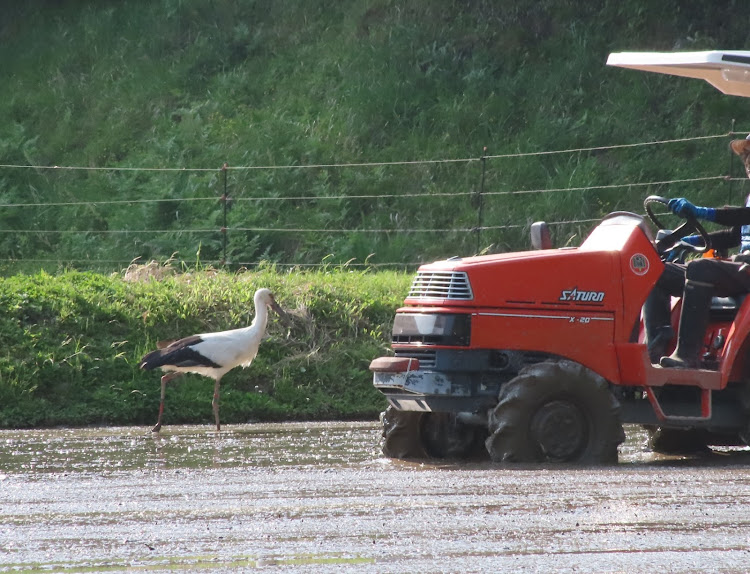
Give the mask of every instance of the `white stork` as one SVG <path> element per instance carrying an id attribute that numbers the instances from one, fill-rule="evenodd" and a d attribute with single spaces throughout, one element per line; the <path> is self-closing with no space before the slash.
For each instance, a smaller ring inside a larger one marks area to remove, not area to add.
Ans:
<path id="1" fill-rule="evenodd" d="M 219 332 L 199 334 L 177 340 L 164 347 L 147 354 L 141 359 L 140 368 L 148 370 L 159 368 L 166 373 L 161 378 L 161 397 L 157 422 L 151 431 L 156 432 L 160 430 L 164 404 L 166 383 L 185 373 L 196 373 L 214 379 L 215 383 L 212 404 L 217 430 L 220 431 L 219 410 L 219 399 L 220 379 L 235 366 L 249 367 L 256 355 L 267 325 L 269 307 L 283 318 L 287 318 L 285 313 L 276 302 L 273 295 L 269 289 L 263 288 L 256 291 L 254 298 L 256 314 L 250 326 L 243 328 Z"/>

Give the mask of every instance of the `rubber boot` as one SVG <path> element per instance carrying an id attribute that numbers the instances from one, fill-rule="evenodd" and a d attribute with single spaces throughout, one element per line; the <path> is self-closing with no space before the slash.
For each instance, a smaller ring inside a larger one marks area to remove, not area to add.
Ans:
<path id="1" fill-rule="evenodd" d="M 647 344 L 649 359 L 652 364 L 659 364 L 660 360 L 665 354 L 674 336 L 674 331 L 670 324 L 662 327 L 655 328 L 653 336 L 647 332 Z"/>
<path id="2" fill-rule="evenodd" d="M 714 290 L 712 284 L 688 280 L 685 285 L 678 335 L 678 342 L 677 347 L 671 356 L 662 358 L 660 362 L 662 367 L 673 368 L 689 368 L 694 369 L 699 367 L 700 359 L 699 355 L 709 321 L 710 305 Z"/>
<path id="3" fill-rule="evenodd" d="M 646 333 L 646 339 L 649 357 L 652 364 L 658 364 L 661 357 L 664 356 L 674 336 L 674 331 L 671 326 L 670 295 L 655 287 L 644 304 L 642 311 Z"/>

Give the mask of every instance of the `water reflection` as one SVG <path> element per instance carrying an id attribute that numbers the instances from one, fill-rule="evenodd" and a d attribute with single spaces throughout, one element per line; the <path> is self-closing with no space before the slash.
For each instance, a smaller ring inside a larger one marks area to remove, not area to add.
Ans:
<path id="1" fill-rule="evenodd" d="M 0 431 L 0 478 L 15 473 L 87 472 L 92 473 L 158 469 L 253 468 L 357 465 L 364 462 L 382 459 L 379 448 L 380 428 L 377 422 L 332 422 L 328 423 L 293 423 L 230 425 L 219 433 L 206 426 L 168 426 L 157 434 L 144 427 L 123 427 Z M 627 428 L 627 440 L 620 448 L 619 464 L 666 464 L 684 461 L 689 464 L 746 464 L 750 456 L 750 450 L 737 448 L 718 449 L 706 457 L 667 457 L 650 452 L 646 446 L 647 434 L 639 427 L 634 425 Z M 455 462 L 436 462 L 432 466 L 457 467 Z M 487 462 L 478 466 L 494 466 Z M 395 461 L 387 461 L 391 464 L 401 464 Z"/>
<path id="2" fill-rule="evenodd" d="M 204 426 L 166 426 L 159 435 L 141 427 L 113 427 L 107 428 L 0 431 L 0 473 L 89 472 L 122 471 L 138 469 L 154 469 L 296 466 L 327 464 L 341 465 L 354 464 L 378 457 L 379 429 L 377 423 L 313 423 L 258 424 L 229 426 L 220 432 L 210 431 Z"/>
<path id="3" fill-rule="evenodd" d="M 276 567 L 285 571 L 366 573 L 470 571 L 531 572 L 746 572 L 750 481 L 748 451 L 715 454 L 709 459 L 661 458 L 645 449 L 645 431 L 631 427 L 617 466 L 585 468 L 545 467 L 506 467 L 490 463 L 420 463 L 385 460 L 378 451 L 379 425 L 374 423 L 308 423 L 230 426 L 218 434 L 208 426 L 165 427 L 159 436 L 144 428 L 121 428 L 0 431 L 0 573 L 123 571 L 232 571 Z"/>

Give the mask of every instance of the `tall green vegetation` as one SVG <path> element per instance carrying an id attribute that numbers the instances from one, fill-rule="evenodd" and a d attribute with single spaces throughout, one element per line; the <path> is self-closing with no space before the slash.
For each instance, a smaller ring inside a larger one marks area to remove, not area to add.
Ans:
<path id="1" fill-rule="evenodd" d="M 511 1 L 269 0 L 124 0 L 117 2 L 31 0 L 5 4 L 0 29 L 0 165 L 126 168 L 174 168 L 174 172 L 0 168 L 0 205 L 0 228 L 0 257 L 5 273 L 44 266 L 39 260 L 56 260 L 84 268 L 119 269 L 132 258 L 222 260 L 239 264 L 267 260 L 285 263 L 356 262 L 414 262 L 452 255 L 523 248 L 526 244 L 525 226 L 536 219 L 579 222 L 555 227 L 559 242 L 577 242 L 592 220 L 613 209 L 639 210 L 646 194 L 688 195 L 708 201 L 736 200 L 742 191 L 714 180 L 690 184 L 641 187 L 637 183 L 713 177 L 729 173 L 727 138 L 561 154 L 495 158 L 485 161 L 339 167 L 350 164 L 469 158 L 498 155 L 585 148 L 727 133 L 735 118 L 739 128 L 750 128 L 746 100 L 725 96 L 700 82 L 605 67 L 607 53 L 620 50 L 743 49 L 749 42 L 740 2 L 618 1 Z M 225 236 L 222 196 L 225 176 L 230 197 Z M 530 190 L 560 190 L 543 193 L 502 194 Z M 468 230 L 479 226 L 493 227 L 479 234 Z"/>
<path id="2" fill-rule="evenodd" d="M 250 368 L 233 370 L 222 379 L 221 408 L 223 422 L 234 423 L 258 420 L 321 419 L 375 417 L 386 401 L 373 387 L 368 364 L 387 350 L 393 313 L 406 294 L 409 276 L 394 272 L 369 273 L 332 267 L 310 272 L 282 273 L 268 267 L 252 273 L 189 271 L 158 280 L 127 281 L 118 273 L 109 277 L 88 272 L 20 274 L 0 280 L 0 427 L 107 424 L 154 424 L 159 402 L 159 373 L 141 371 L 137 366 L 142 355 L 156 347 L 156 341 L 248 325 L 253 315 L 253 294 L 258 287 L 270 287 L 292 320 L 288 327 L 271 316 L 267 337 Z M 168 385 L 164 424 L 211 421 L 212 381 L 197 375 L 187 375 Z"/>
<path id="3" fill-rule="evenodd" d="M 748 188 L 719 178 L 743 173 L 737 162 L 732 166 L 726 143 L 734 119 L 739 133 L 750 129 L 747 100 L 725 96 L 701 82 L 605 67 L 608 52 L 630 50 L 747 49 L 748 32 L 741 2 L 618 1 L 370 0 L 120 0 L 30 0 L 5 3 L 0 20 L 0 229 L 0 395 L 0 426 L 154 422 L 158 401 L 158 374 L 138 371 L 137 360 L 161 339 L 238 326 L 249 321 L 254 289 L 268 285 L 294 316 L 290 331 L 275 321 L 254 365 L 224 377 L 222 416 L 225 421 L 373 416 L 384 404 L 372 386 L 366 364 L 385 350 L 392 314 L 405 295 L 408 273 L 355 271 L 337 264 L 415 263 L 440 257 L 526 248 L 528 224 L 541 218 L 552 222 L 556 243 L 578 243 L 597 218 L 612 210 L 641 211 L 642 197 L 654 193 L 716 203 L 739 200 Z M 59 269 L 122 270 L 132 258 L 189 260 L 198 266 L 220 262 L 225 254 L 233 269 L 262 261 L 299 265 L 289 274 L 262 265 L 251 273 L 192 271 L 160 281 L 126 282 L 120 273 L 112 276 Z M 210 420 L 210 382 L 191 375 L 168 389 L 166 423 Z M 616 146 L 686 138 L 664 145 Z M 325 265 L 316 272 L 300 272 L 308 264 Z"/>

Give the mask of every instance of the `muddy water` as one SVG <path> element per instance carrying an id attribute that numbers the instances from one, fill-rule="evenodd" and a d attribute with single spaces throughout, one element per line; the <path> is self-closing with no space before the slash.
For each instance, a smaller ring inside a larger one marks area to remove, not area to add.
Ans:
<path id="1" fill-rule="evenodd" d="M 428 465 L 390 461 L 379 457 L 377 425 L 356 423 L 229 426 L 219 434 L 207 427 L 165 427 L 159 437 L 142 428 L 29 431 L 0 431 L 0 572 L 218 571 L 319 572 L 750 572 L 750 451 L 729 449 L 699 458 L 666 458 L 653 455 L 643 448 L 644 435 L 631 427 L 618 466 L 594 469 L 502 468 L 489 463 Z"/>

